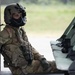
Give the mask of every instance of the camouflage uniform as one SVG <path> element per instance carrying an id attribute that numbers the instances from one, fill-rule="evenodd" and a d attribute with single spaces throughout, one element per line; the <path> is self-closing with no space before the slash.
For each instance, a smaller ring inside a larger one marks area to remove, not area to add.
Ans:
<path id="1" fill-rule="evenodd" d="M 11 60 L 13 65 L 15 66 L 11 67 L 13 66 L 9 66 L 9 67 L 11 71 L 14 75 L 21 75 L 22 73 L 26 74 L 24 73 L 47 73 L 53 71 L 53 72 L 56 71 L 56 66 L 54 62 L 50 62 L 49 60 L 49 62 L 51 65 L 52 66 L 48 69 L 44 71 L 43 68 L 40 63 L 40 59 L 43 58 L 44 58 L 44 56 L 39 54 L 31 45 L 29 41 L 28 40 L 26 33 L 23 29 L 10 26 L 11 25 L 6 25 L 4 29 L 0 32 L 0 44 L 4 44 L 3 49 L 6 54 L 10 59 Z M 23 55 L 21 49 L 20 51 L 20 46 L 22 43 L 25 47 L 26 45 L 26 48 L 30 50 L 31 52 L 32 50 L 33 60 L 31 65 L 27 65 L 28 63 L 25 59 Z"/>
<path id="2" fill-rule="evenodd" d="M 16 3 L 12 3 L 12 4 L 7 5 L 4 11 L 4 20 L 6 24 L 5 28 L 0 32 L 0 44 L 1 48 L 0 49 L 2 50 L 1 54 L 2 53 L 13 75 L 20 75 L 24 74 L 23 75 L 27 73 L 45 73 L 52 72 L 56 70 L 56 67 L 54 62 L 48 62 L 44 56 L 39 54 L 31 45 L 28 40 L 26 33 L 22 28 L 21 26 L 24 26 L 26 23 L 26 12 L 24 8 L 24 6 L 23 8 L 20 4 Z M 7 61 L 7 59 L 8 57 L 10 61 Z"/>

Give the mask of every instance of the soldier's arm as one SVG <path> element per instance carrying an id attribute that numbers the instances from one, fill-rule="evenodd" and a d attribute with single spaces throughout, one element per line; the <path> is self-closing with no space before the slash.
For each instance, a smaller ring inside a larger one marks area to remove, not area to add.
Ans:
<path id="1" fill-rule="evenodd" d="M 25 32 L 24 34 L 24 38 L 26 39 L 24 39 L 27 43 L 28 47 L 26 48 L 29 48 L 30 52 L 31 50 L 34 57 L 34 60 L 39 60 L 41 64 L 41 65 L 43 68 L 43 70 L 47 70 L 50 66 L 50 65 L 44 56 L 45 55 L 42 55 L 33 47 L 32 46 L 28 40 L 28 38 Z"/>
<path id="2" fill-rule="evenodd" d="M 0 49 L 2 45 L 6 43 L 9 39 L 9 35 L 7 31 L 6 30 L 0 31 Z"/>
<path id="3" fill-rule="evenodd" d="M 31 50 L 33 54 L 35 60 L 40 60 L 45 57 L 43 56 L 45 55 L 42 55 L 32 46 L 28 40 L 28 38 L 25 31 L 23 29 L 23 36 L 24 42 L 25 40 L 28 44 L 29 51 L 30 50 Z"/>
<path id="4" fill-rule="evenodd" d="M 32 51 L 34 58 L 34 59 L 39 60 L 42 58 L 44 58 L 44 56 L 39 54 L 39 52 L 33 47 L 32 46 L 28 40 L 28 38 L 25 31 L 24 31 L 23 35 L 24 41 L 28 43 L 28 48 Z"/>

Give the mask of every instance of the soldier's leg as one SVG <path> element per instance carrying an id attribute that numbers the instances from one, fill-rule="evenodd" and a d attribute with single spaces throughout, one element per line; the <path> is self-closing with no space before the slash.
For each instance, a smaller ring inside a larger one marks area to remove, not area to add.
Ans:
<path id="1" fill-rule="evenodd" d="M 51 66 L 46 70 L 44 70 L 40 62 L 41 61 L 35 60 L 33 60 L 32 64 L 28 66 L 25 68 L 23 67 L 22 69 L 24 73 L 46 73 L 57 72 L 57 70 L 56 66 L 55 61 L 48 61 Z"/>
<path id="2" fill-rule="evenodd" d="M 24 75 L 24 74 L 20 68 L 18 67 L 9 67 L 9 68 L 12 73 L 12 75 Z"/>
<path id="3" fill-rule="evenodd" d="M 45 71 L 41 65 L 40 63 L 39 66 L 36 72 L 40 72 L 41 71 L 39 70 L 43 70 L 41 72 L 43 73 L 51 73 L 58 72 L 59 71 L 56 66 L 55 61 L 48 61 L 48 62 L 50 65 L 51 66 L 47 69 Z M 36 64 L 36 63 L 35 62 L 35 64 Z"/>
<path id="4" fill-rule="evenodd" d="M 48 61 L 48 62 L 50 65 L 51 66 L 47 69 L 45 71 L 41 65 L 40 63 L 39 67 L 37 71 L 40 72 L 40 69 L 42 69 L 42 72 L 45 73 L 49 73 L 58 72 L 58 69 L 56 67 L 55 61 Z"/>
<path id="5" fill-rule="evenodd" d="M 56 65 L 55 61 L 48 61 L 51 66 L 51 72 L 57 72 L 58 70 L 56 66 Z"/>
<path id="6" fill-rule="evenodd" d="M 44 69 L 40 62 L 41 61 L 35 60 L 33 60 L 32 64 L 26 67 L 22 67 L 23 72 L 26 73 L 47 73 L 54 72 L 56 70 L 56 66 L 54 62 L 49 62 L 51 66 L 47 69 L 45 71 Z"/>
<path id="7" fill-rule="evenodd" d="M 26 74 L 27 73 L 42 73 L 43 71 L 43 70 L 42 66 L 41 66 L 39 61 L 37 60 L 33 60 L 32 64 L 27 66 L 28 67 L 22 67 L 22 71 Z"/>

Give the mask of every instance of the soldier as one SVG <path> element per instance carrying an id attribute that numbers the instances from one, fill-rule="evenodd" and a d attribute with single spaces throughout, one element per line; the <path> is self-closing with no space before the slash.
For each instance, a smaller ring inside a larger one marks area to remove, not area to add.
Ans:
<path id="1" fill-rule="evenodd" d="M 28 40 L 28 38 L 25 31 L 22 29 L 22 25 L 23 27 L 26 23 L 26 12 L 22 6 L 17 3 L 14 3 L 9 5 L 5 8 L 4 13 L 4 20 L 6 24 L 6 25 L 2 31 L 0 33 L 0 47 L 3 53 L 4 50 L 4 53 L 6 53 L 2 55 L 4 55 L 6 54 L 9 59 L 11 62 L 10 64 L 8 61 L 7 62 L 9 66 L 9 68 L 11 71 L 13 75 L 25 75 L 27 73 L 47 73 L 56 71 L 56 66 L 54 62 L 47 61 L 45 57 L 37 52 L 32 46 Z M 8 60 L 6 59 L 5 57 L 5 60 Z"/>

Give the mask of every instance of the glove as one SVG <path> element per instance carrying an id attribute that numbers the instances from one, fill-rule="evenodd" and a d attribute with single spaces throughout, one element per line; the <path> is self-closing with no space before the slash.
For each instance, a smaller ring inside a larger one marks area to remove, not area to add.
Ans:
<path id="1" fill-rule="evenodd" d="M 33 56 L 31 51 L 25 48 L 27 47 L 24 46 L 20 46 L 20 48 L 26 61 L 28 62 L 28 66 L 29 65 L 31 64 L 33 60 Z"/>
<path id="2" fill-rule="evenodd" d="M 49 67 L 50 69 L 50 64 L 48 62 L 45 58 L 42 58 L 40 61 L 44 71 L 48 69 Z"/>
<path id="3" fill-rule="evenodd" d="M 30 65 L 32 63 L 33 59 L 32 53 L 28 51 L 24 53 L 24 58 L 25 56 L 26 61 L 28 61 L 28 65 Z"/>

